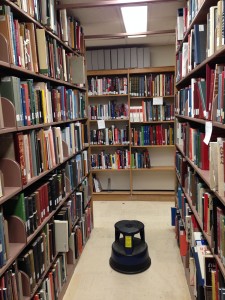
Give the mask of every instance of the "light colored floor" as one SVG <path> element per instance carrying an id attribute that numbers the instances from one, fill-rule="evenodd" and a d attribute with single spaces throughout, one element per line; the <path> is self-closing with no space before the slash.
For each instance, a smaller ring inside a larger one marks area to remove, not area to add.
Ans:
<path id="1" fill-rule="evenodd" d="M 170 207 L 174 204 L 169 202 L 94 202 L 94 229 L 80 259 L 63 300 L 150 300 L 156 300 L 160 299 L 171 300 L 191 300 L 185 277 L 183 268 L 174 234 L 174 229 L 170 225 Z M 145 224 L 145 237 L 147 242 L 152 263 L 150 268 L 142 273 L 134 275 L 127 275 L 119 273 L 111 269 L 109 265 L 109 260 L 111 252 L 111 246 L 114 240 L 114 224 L 118 221 L 124 219 L 134 219 L 139 220 Z"/>

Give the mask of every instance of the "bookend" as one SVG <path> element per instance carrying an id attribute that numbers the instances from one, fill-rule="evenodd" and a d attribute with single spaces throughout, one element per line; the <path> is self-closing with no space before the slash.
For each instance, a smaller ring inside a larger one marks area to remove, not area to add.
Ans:
<path id="1" fill-rule="evenodd" d="M 21 170 L 19 164 L 13 160 L 8 158 L 2 158 L 0 161 L 0 170 L 2 171 L 4 179 L 4 187 L 5 195 L 6 195 L 16 191 L 14 190 L 18 190 L 23 187 L 22 186 Z"/>
<path id="2" fill-rule="evenodd" d="M 111 256 L 109 262 L 111 267 L 116 271 L 121 273 L 130 274 L 134 274 L 142 272 L 148 269 L 151 264 L 151 260 L 148 251 L 148 247 L 145 241 L 144 226 L 142 222 L 135 220 L 123 220 L 118 222 L 114 224 L 115 230 L 115 240 L 112 246 Z M 134 237 L 136 234 L 140 234 L 140 238 Z M 122 237 L 119 236 L 122 234 Z"/>
<path id="3" fill-rule="evenodd" d="M 11 101 L 10 102 L 7 98 L 1 97 L 2 109 L 4 120 L 4 126 L 5 128 L 9 128 L 16 127 L 16 115 L 15 108 Z"/>
<path id="4" fill-rule="evenodd" d="M 21 275 L 22 284 L 23 296 L 31 298 L 30 297 L 31 293 L 30 280 L 29 276 L 24 272 L 22 271 L 20 271 Z"/>
<path id="5" fill-rule="evenodd" d="M 24 221 L 23 221 L 17 216 L 12 215 L 7 219 L 8 221 L 9 240 L 10 243 L 27 243 L 27 237 L 25 225 Z"/>
<path id="6" fill-rule="evenodd" d="M 4 35 L 0 34 L 0 46 L 1 44 L 0 51 L 0 61 L 2 61 L 8 63 L 9 63 L 9 57 L 8 53 L 9 53 L 8 47 L 8 43 Z"/>

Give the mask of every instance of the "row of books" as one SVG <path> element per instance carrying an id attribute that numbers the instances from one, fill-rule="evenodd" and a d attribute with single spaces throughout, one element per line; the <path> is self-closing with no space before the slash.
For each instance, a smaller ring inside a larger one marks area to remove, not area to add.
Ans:
<path id="1" fill-rule="evenodd" d="M 151 168 L 150 158 L 150 154 L 148 150 L 146 148 L 145 150 L 139 151 L 137 151 L 137 150 L 131 153 L 131 168 L 140 169 L 147 168 Z"/>
<path id="2" fill-rule="evenodd" d="M 101 153 L 97 154 L 91 154 L 91 167 L 93 170 L 96 169 L 129 169 L 130 167 L 130 151 L 126 149 L 127 150 L 121 150 L 117 149 L 114 154 L 106 153 L 105 151 L 101 151 Z"/>
<path id="3" fill-rule="evenodd" d="M 88 80 L 88 92 L 89 96 L 100 95 L 111 95 L 118 94 L 123 95 L 121 94 L 127 95 L 128 93 L 127 81 L 127 77 L 121 77 L 115 76 L 99 78 L 97 76 L 95 77 L 89 77 Z"/>
<path id="4" fill-rule="evenodd" d="M 89 171 L 88 156 L 87 149 L 80 154 L 78 154 L 73 158 L 68 161 L 66 165 L 66 175 L 69 180 L 70 191 L 76 188 L 79 184 L 81 184 L 85 176 L 87 176 Z"/>
<path id="5" fill-rule="evenodd" d="M 135 97 L 141 97 L 145 96 L 148 97 L 169 96 L 174 94 L 174 75 L 172 74 L 166 73 L 164 74 L 154 74 L 134 76 L 132 75 L 130 76 L 129 89 L 130 96 Z"/>
<path id="6" fill-rule="evenodd" d="M 0 291 L 1 299 L 11 299 L 16 298 L 14 299 L 22 300 L 23 299 L 22 280 L 22 276 L 18 269 L 18 265 L 17 261 L 14 261 L 10 267 L 4 274 L 0 279 Z"/>
<path id="7" fill-rule="evenodd" d="M 54 218 L 55 219 L 46 224 L 43 230 L 40 234 L 24 252 L 18 257 L 17 261 L 18 267 L 13 289 L 12 288 L 12 283 L 7 277 L 6 279 L 7 271 L 1 279 L 1 284 L 6 294 L 10 295 L 11 298 L 5 298 L 8 299 L 12 299 L 12 289 L 21 291 L 20 292 L 17 299 L 23 299 L 23 295 L 31 296 L 33 290 L 44 273 L 49 266 L 52 266 L 48 274 L 52 273 L 56 289 L 51 289 L 52 294 L 50 299 L 55 299 L 54 296 L 59 294 L 67 278 L 67 263 L 73 263 L 81 254 L 86 241 L 90 234 L 92 228 L 91 217 L 91 207 L 86 208 L 85 213 L 75 226 L 70 228 L 68 207 L 64 206 Z M 49 287 L 44 280 L 39 289 L 41 291 L 45 287 Z M 23 277 L 27 285 L 21 284 L 21 273 L 25 274 Z M 56 255 L 60 252 L 62 253 L 56 258 Z M 46 293 L 50 291 L 44 289 Z M 48 275 L 46 279 L 50 279 Z M 54 282 L 50 282 L 51 285 Z"/>
<path id="8" fill-rule="evenodd" d="M 29 180 L 43 172 L 51 169 L 58 164 L 62 163 L 67 156 L 65 155 L 72 155 L 84 148 L 82 133 L 82 128 L 81 123 L 71 123 L 70 125 L 63 128 L 57 127 L 50 127 L 45 129 L 33 130 L 27 132 L 22 132 L 16 133 L 14 138 L 9 134 L 2 136 L 1 140 L 4 144 L 0 156 L 5 157 L 9 155 L 7 151 L 11 150 L 10 158 L 16 160 L 19 164 L 21 168 L 23 186 L 27 184 Z M 65 153 L 65 148 L 63 142 L 66 146 L 68 154 Z"/>
<path id="9" fill-rule="evenodd" d="M 69 238 L 69 250 L 67 253 L 63 252 L 58 255 L 57 258 L 42 284 L 39 290 L 35 294 L 33 299 L 36 300 L 45 299 L 45 297 L 52 300 L 54 299 L 58 299 L 60 293 L 62 289 L 63 285 L 67 280 L 68 275 L 67 266 L 69 264 L 75 264 L 75 263 L 82 253 L 83 247 L 87 238 L 89 237 L 91 230 L 91 225 L 89 230 L 88 227 L 89 227 L 88 222 L 91 222 L 90 216 L 91 209 L 89 206 L 86 210 L 86 214 L 84 218 L 80 221 L 78 223 L 74 228 Z M 88 229 L 83 230 L 86 226 Z"/>
<path id="10" fill-rule="evenodd" d="M 60 293 L 62 289 L 64 284 L 66 283 L 68 274 L 67 269 L 67 264 L 68 262 L 66 253 L 61 253 L 57 256 L 56 260 L 43 281 L 40 288 L 38 292 L 37 291 L 32 299 L 36 300 L 43 299 L 50 299 L 48 300 L 58 299 Z"/>
<path id="11" fill-rule="evenodd" d="M 125 128 L 119 128 L 114 125 L 111 126 L 111 127 L 103 129 L 91 129 L 90 132 L 90 143 L 93 145 L 112 145 L 121 144 L 125 145 L 129 144 L 129 128 L 127 124 Z"/>
<path id="12" fill-rule="evenodd" d="M 42 223 L 49 214 L 56 209 L 58 205 L 66 195 L 66 183 L 67 165 L 65 169 L 57 170 L 57 173 L 46 175 L 37 188 L 30 190 L 25 194 L 21 193 L 5 203 L 4 202 L 3 210 L 0 214 L 0 238 L 1 242 L 0 261 L 0 268 L 6 263 L 9 258 L 9 246 L 8 241 L 13 239 L 11 237 L 12 232 L 8 232 L 8 228 L 13 228 L 10 225 L 12 218 L 19 218 L 24 224 L 26 235 L 27 236 L 31 235 Z M 69 208 L 71 224 L 72 224 L 84 214 L 86 207 L 89 201 L 89 187 L 87 178 L 85 178 L 77 191 L 71 194 L 67 201 L 67 205 Z"/>
<path id="13" fill-rule="evenodd" d="M 127 103 L 119 103 L 114 100 L 110 100 L 108 104 L 103 104 L 89 105 L 88 109 L 88 113 L 89 119 L 94 120 L 98 120 L 119 119 L 127 119 L 129 114 L 128 111 L 129 111 Z"/>
<path id="14" fill-rule="evenodd" d="M 78 66 L 77 61 L 84 61 L 83 57 L 75 55 L 75 56 L 70 53 L 66 53 L 66 50 L 55 38 L 48 34 L 44 28 L 35 28 L 34 23 L 20 22 L 14 17 L 10 7 L 2 4 L 0 14 L 2 17 L 0 21 L 0 32 L 7 40 L 9 48 L 9 61 L 13 64 L 27 69 L 36 73 L 40 73 L 54 78 L 70 82 L 76 84 L 85 84 L 84 80 L 79 82 L 75 74 L 74 68 Z M 79 71 L 83 74 L 85 66 L 81 65 Z"/>
<path id="15" fill-rule="evenodd" d="M 224 29 L 222 25 L 224 22 L 224 12 L 225 8 L 222 0 L 219 0 L 216 5 L 210 7 L 207 16 L 207 24 L 194 24 L 193 28 L 188 36 L 188 42 L 184 42 L 182 45 L 182 50 L 180 50 L 176 58 L 177 62 L 177 82 L 183 78 L 197 65 L 212 55 L 222 47 L 225 43 L 225 34 Z M 182 13 L 182 9 L 178 10 Z"/>
<path id="16" fill-rule="evenodd" d="M 140 122 L 159 121 L 167 121 L 174 120 L 174 105 L 165 103 L 162 105 L 153 105 L 153 103 L 150 99 L 150 101 L 142 101 L 142 105 L 135 106 L 131 106 L 130 109 L 130 121 L 133 122 Z"/>
<path id="17" fill-rule="evenodd" d="M 68 17 L 65 9 L 60 9 L 58 15 L 56 12 L 56 6 L 54 0 L 47 0 L 44 2 L 40 2 L 33 0 L 17 0 L 16 3 L 21 9 L 39 22 L 43 25 L 48 29 L 58 35 L 61 40 L 68 44 L 72 48 L 83 52 L 83 30 L 78 20 L 73 17 Z"/>
<path id="18" fill-rule="evenodd" d="M 202 227 L 205 233 L 212 236 L 212 244 L 214 249 L 214 253 L 219 255 L 223 264 L 225 265 L 225 252 L 224 231 L 224 218 L 225 214 L 223 206 L 221 204 L 212 193 L 209 188 L 196 173 L 187 163 L 185 159 L 178 153 L 176 156 L 176 165 L 177 173 L 181 180 L 182 188 L 180 185 L 178 186 L 177 195 L 179 206 L 183 206 L 186 199 L 186 194 L 190 197 L 192 204 L 195 208 L 197 212 L 202 223 Z M 186 191 L 184 196 L 183 189 Z"/>
<path id="19" fill-rule="evenodd" d="M 163 124 L 159 125 L 144 125 L 139 127 L 135 127 L 131 128 L 131 142 L 133 146 L 155 145 L 173 145 L 174 143 L 174 129 L 172 126 L 168 125 L 169 126 Z"/>
<path id="20" fill-rule="evenodd" d="M 209 179 L 210 189 L 218 191 L 218 193 L 221 197 L 225 197 L 225 191 L 224 184 L 225 180 L 224 173 L 225 168 L 224 165 L 225 141 L 224 137 L 215 136 L 213 135 L 209 144 L 205 144 L 204 141 L 205 133 L 204 133 L 197 129 L 189 127 L 189 124 L 183 123 L 179 124 L 178 131 L 178 137 L 179 135 L 178 143 L 186 156 L 192 161 L 200 168 L 203 170 L 209 170 Z"/>
<path id="21" fill-rule="evenodd" d="M 174 120 L 174 104 L 167 103 L 165 102 L 161 104 L 163 105 L 157 105 L 151 100 L 142 100 L 142 102 L 141 106 L 131 106 L 130 109 L 130 118 L 133 120 L 130 122 L 138 122 L 143 119 L 143 122 L 156 121 L 169 121 Z"/>
<path id="22" fill-rule="evenodd" d="M 176 38 L 177 46 L 179 45 L 180 41 L 182 41 L 190 25 L 197 14 L 202 5 L 204 1 L 205 0 L 189 0 L 191 1 L 187 1 L 186 6 L 177 10 L 177 25 Z"/>
<path id="23" fill-rule="evenodd" d="M 73 120 L 77 118 L 82 118 L 86 117 L 85 102 L 85 94 L 77 90 L 67 89 L 64 86 L 52 87 L 47 83 L 43 82 L 35 82 L 31 79 L 22 81 L 20 78 L 11 76 L 1 78 L 0 89 L 1 96 L 12 102 L 15 108 L 17 126 L 25 126 L 69 120 Z"/>
<path id="24" fill-rule="evenodd" d="M 41 24 L 46 26 L 47 28 L 55 33 L 57 33 L 58 27 L 57 29 L 56 11 L 55 2 L 51 0 L 48 0 L 43 3 L 44 2 L 40 2 L 33 0 L 16 0 L 15 2 L 23 11 L 27 13 L 41 23 Z"/>
<path id="25" fill-rule="evenodd" d="M 91 154 L 91 166 L 93 170 L 96 169 L 120 169 L 141 168 L 149 168 L 151 167 L 150 160 L 150 154 L 148 150 L 138 151 L 137 150 L 132 152 L 132 154 L 129 150 L 125 149 L 127 150 L 116 150 L 116 152 L 112 154 L 101 151 L 101 153 L 97 154 Z"/>
<path id="26" fill-rule="evenodd" d="M 178 81 L 185 77 L 186 75 L 198 65 L 206 59 L 207 55 L 207 51 L 206 47 L 207 41 L 207 25 L 205 24 L 195 24 L 191 30 L 189 35 L 188 36 L 188 41 L 183 43 L 182 45 L 182 49 L 177 53 L 176 58 L 176 67 L 177 75 L 176 80 Z"/>
<path id="27" fill-rule="evenodd" d="M 60 9 L 59 12 L 59 22 L 60 26 L 59 35 L 60 39 L 70 46 L 71 48 L 76 50 L 83 54 L 84 51 L 84 35 L 82 26 L 80 24 L 79 20 L 72 16 L 68 16 L 67 14 L 67 10 L 65 9 Z"/>
<path id="28" fill-rule="evenodd" d="M 204 170 L 209 170 L 209 145 L 204 142 L 205 136 L 205 132 L 200 130 L 199 128 L 195 128 L 191 127 L 189 123 L 178 123 L 177 126 L 177 144 L 180 145 L 185 155 L 196 165 L 201 169 Z M 214 137 L 212 136 L 211 141 Z"/>
<path id="29" fill-rule="evenodd" d="M 203 78 L 192 78 L 191 81 L 191 85 L 183 89 L 179 90 L 176 96 L 175 103 L 175 113 L 186 116 L 203 119 L 211 119 L 211 105 L 209 110 L 209 105 L 207 105 L 206 98 L 206 86 L 207 84 L 205 79 Z"/>
<path id="30" fill-rule="evenodd" d="M 184 220 L 180 214 L 184 212 L 177 207 L 175 226 L 176 237 L 180 251 L 181 256 L 185 258 L 185 267 L 189 269 L 189 283 L 193 288 L 194 294 L 196 298 L 201 299 L 213 299 L 213 295 L 219 294 L 221 288 L 223 288 L 225 283 L 221 273 L 212 254 L 208 244 L 203 235 L 201 231 L 198 227 L 197 222 L 195 217 L 191 211 L 187 202 L 184 207 L 187 213 Z M 221 297 L 216 299 L 222 299 Z"/>

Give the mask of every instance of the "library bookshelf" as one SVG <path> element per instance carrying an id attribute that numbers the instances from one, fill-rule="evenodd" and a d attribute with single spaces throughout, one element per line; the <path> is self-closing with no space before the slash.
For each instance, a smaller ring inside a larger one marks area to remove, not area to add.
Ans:
<path id="1" fill-rule="evenodd" d="M 47 293 L 51 299 L 62 299 L 84 247 L 90 235 L 93 224 L 93 211 L 89 151 L 86 80 L 84 39 L 81 24 L 73 17 L 68 17 L 65 9 L 57 12 L 52 0 L 45 1 L 54 8 L 50 11 L 41 10 L 41 3 L 34 1 L 13 2 L 5 0 L 1 6 L 0 37 L 0 67 L 1 71 L 0 96 L 0 206 L 0 292 L 2 297 L 8 299 L 28 299 L 45 299 Z M 78 62 L 83 62 L 82 67 L 77 72 L 83 76 L 78 78 L 73 74 Z M 73 31 L 65 31 L 67 20 Z"/>
<path id="2" fill-rule="evenodd" d="M 185 7 L 178 10 L 177 25 L 176 76 L 175 117 L 176 174 L 177 178 L 176 201 L 176 235 L 192 299 L 207 299 L 211 297 L 217 299 L 223 299 L 225 282 L 224 237 L 225 196 L 224 179 L 224 139 L 225 135 L 224 118 L 224 45 L 224 31 L 220 26 L 220 22 L 211 22 L 218 13 L 218 20 L 224 23 L 224 7 L 221 1 L 198 1 L 195 7 Z M 187 15 L 192 17 L 186 19 Z M 183 25 L 184 30 L 180 29 Z"/>
<path id="3" fill-rule="evenodd" d="M 159 201 L 174 200 L 175 179 L 174 156 L 175 147 L 173 141 L 174 119 L 174 67 L 158 67 L 154 68 L 88 71 L 88 112 L 90 131 L 91 171 L 92 175 L 102 187 L 96 191 L 93 183 L 93 200 L 154 200 Z"/>

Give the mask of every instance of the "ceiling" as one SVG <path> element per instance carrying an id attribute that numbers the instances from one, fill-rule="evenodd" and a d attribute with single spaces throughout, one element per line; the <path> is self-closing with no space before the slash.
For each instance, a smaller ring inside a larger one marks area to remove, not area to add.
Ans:
<path id="1" fill-rule="evenodd" d="M 60 8 L 67 8 L 68 15 L 75 16 L 80 22 L 84 29 L 86 47 L 90 49 L 107 47 L 146 46 L 156 46 L 175 45 L 175 33 L 177 9 L 184 6 L 184 0 L 148 0 L 144 1 L 140 0 L 108 0 L 104 1 L 96 0 L 60 0 Z M 141 3 L 138 5 L 148 5 L 148 34 L 146 37 L 138 38 L 130 38 L 126 37 L 125 29 L 122 18 L 120 7 L 132 3 L 132 2 Z M 107 35 L 111 35 L 111 37 L 106 37 Z M 126 2 L 128 4 L 121 4 Z"/>

